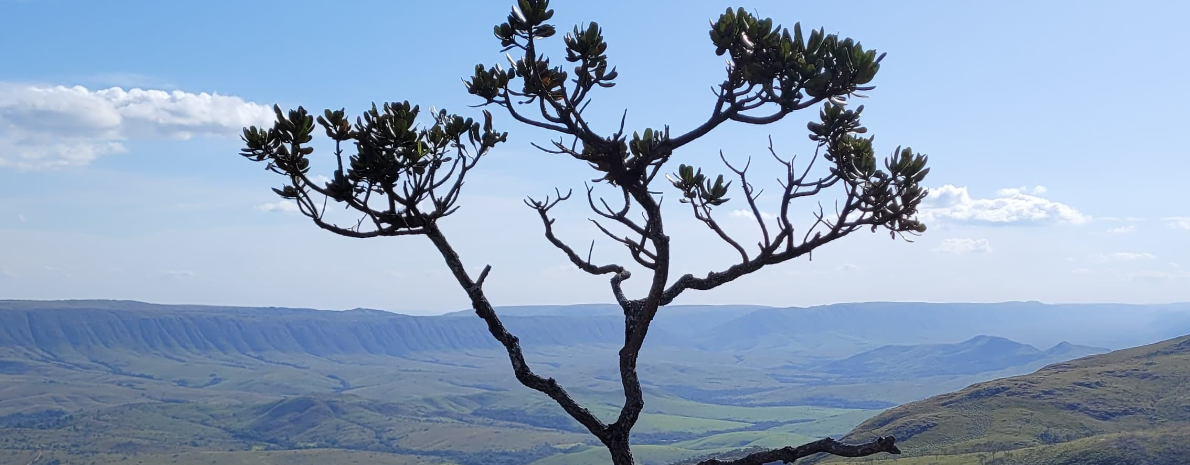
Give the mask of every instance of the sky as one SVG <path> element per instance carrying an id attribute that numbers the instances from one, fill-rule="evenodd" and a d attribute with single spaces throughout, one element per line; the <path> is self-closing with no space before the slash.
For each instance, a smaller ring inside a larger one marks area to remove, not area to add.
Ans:
<path id="1" fill-rule="evenodd" d="M 271 106 L 343 109 L 356 116 L 373 102 L 404 101 L 477 117 L 476 102 L 460 82 L 479 62 L 488 66 L 506 61 L 490 28 L 504 19 L 512 3 L 486 0 L 453 3 L 366 1 L 138 1 L 0 0 L 0 299 L 128 299 L 162 303 L 383 309 L 426 315 L 465 308 L 469 303 L 426 238 L 348 239 L 320 230 L 270 192 L 281 180 L 239 156 L 241 127 L 271 123 Z M 1175 1 L 1067 2 L 814 2 L 754 0 L 743 6 L 784 26 L 823 27 L 888 54 L 865 104 L 864 121 L 883 155 L 904 144 L 930 156 L 929 190 L 921 217 L 931 229 L 911 243 L 864 231 L 825 246 L 808 258 L 785 262 L 709 292 L 687 292 L 675 303 L 798 306 L 861 301 L 995 302 L 1004 301 L 1159 303 L 1190 301 L 1190 205 L 1184 200 L 1188 149 L 1181 136 L 1190 99 L 1177 81 L 1190 72 L 1185 51 L 1190 4 Z M 583 186 L 593 176 L 585 164 L 532 149 L 550 136 L 497 114 L 497 127 L 511 136 L 469 176 L 458 213 L 441 224 L 473 274 L 491 264 L 486 290 L 495 306 L 612 302 L 605 277 L 586 276 L 543 240 L 540 221 L 521 199 Z M 589 115 L 598 130 L 611 133 L 626 108 L 630 130 L 670 125 L 676 132 L 699 125 L 715 104 L 709 88 L 722 80 L 723 58 L 715 55 L 706 30 L 728 4 L 707 1 L 615 2 L 552 2 L 560 31 L 593 20 L 602 25 L 619 84 L 595 94 Z M 817 113 L 807 109 L 768 127 L 726 125 L 676 153 L 672 164 L 689 163 L 720 174 L 719 151 L 736 163 L 753 156 L 756 184 L 776 191 L 777 165 L 767 159 L 767 136 L 785 157 L 813 153 L 804 127 Z M 675 249 L 675 272 L 702 274 L 732 265 L 739 256 L 671 200 L 666 219 Z M 581 249 L 595 239 L 595 261 L 632 261 L 590 224 L 585 202 L 568 202 L 556 208 L 558 235 Z M 732 233 L 752 242 L 756 226 L 737 201 L 715 210 Z M 816 203 L 793 205 L 794 222 L 809 227 Z M 314 153 L 315 169 L 329 175 L 326 152 Z M 627 289 L 639 296 L 646 281 L 639 271 Z M 563 64 L 559 37 L 545 47 Z M 773 196 L 761 196 L 761 208 L 778 210 Z"/>

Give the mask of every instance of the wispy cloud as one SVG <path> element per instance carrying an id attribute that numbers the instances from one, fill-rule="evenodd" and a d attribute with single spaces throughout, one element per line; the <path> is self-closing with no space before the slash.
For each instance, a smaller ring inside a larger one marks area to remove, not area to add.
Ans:
<path id="1" fill-rule="evenodd" d="M 1025 194 L 1042 195 L 1049 191 L 1045 186 L 1039 185 L 1029 189 L 1026 185 L 1018 188 L 1007 188 L 998 190 L 996 195 L 1004 197 L 1009 197 L 1021 194 Z"/>
<path id="2" fill-rule="evenodd" d="M 1186 230 L 1190 230 L 1190 217 L 1168 217 L 1163 219 L 1169 227 L 1177 229 Z"/>
<path id="3" fill-rule="evenodd" d="M 1082 213 L 1070 206 L 1021 191 L 1019 188 L 1001 190 L 995 198 L 973 198 L 966 187 L 946 185 L 932 190 L 920 209 L 922 219 L 929 223 L 934 221 L 973 224 L 998 225 L 1067 223 L 1072 224 L 1082 224 L 1090 221 L 1091 217 Z M 1044 189 L 1035 188 L 1029 192 L 1041 194 Z"/>
<path id="4" fill-rule="evenodd" d="M 742 218 L 755 219 L 755 215 L 750 210 L 740 209 L 735 209 L 737 210 L 732 210 L 729 214 L 730 217 L 735 218 Z M 760 214 L 763 219 L 770 220 L 777 217 L 773 214 L 767 212 L 761 211 L 760 210 Z"/>
<path id="5" fill-rule="evenodd" d="M 166 278 L 171 279 L 181 279 L 192 278 L 197 277 L 197 273 L 187 270 L 168 270 L 160 273 L 160 275 Z"/>
<path id="6" fill-rule="evenodd" d="M 1102 262 L 1125 261 L 1131 261 L 1152 260 L 1156 259 L 1156 255 L 1149 253 L 1119 252 L 1114 253 L 1102 253 L 1091 255 L 1090 258 L 1094 260 Z"/>
<path id="7" fill-rule="evenodd" d="M 280 200 L 276 202 L 268 203 L 255 206 L 257 210 L 269 212 L 298 213 L 300 210 L 296 202 L 289 200 Z"/>
<path id="8" fill-rule="evenodd" d="M 70 277 L 71 273 L 67 270 L 61 268 L 50 266 L 43 266 L 43 270 L 53 275 L 60 277 Z"/>
<path id="9" fill-rule="evenodd" d="M 932 250 L 939 252 L 956 254 L 979 253 L 989 253 L 993 251 L 992 247 L 987 239 L 962 238 L 949 238 L 942 241 L 940 245 Z"/>
<path id="10" fill-rule="evenodd" d="M 1106 216 L 1102 217 L 1096 217 L 1095 219 L 1098 221 L 1128 222 L 1141 222 L 1145 220 L 1143 218 L 1135 217 L 1123 217 Z"/>
<path id="11" fill-rule="evenodd" d="M 857 272 L 862 269 L 860 266 L 850 263 L 845 263 L 845 264 L 829 269 L 806 270 L 798 269 L 792 269 L 787 272 L 789 275 L 798 276 L 827 275 L 832 274 L 841 274 Z"/>
<path id="12" fill-rule="evenodd" d="M 1131 280 L 1146 282 L 1154 282 L 1156 283 L 1182 279 L 1190 278 L 1190 272 L 1176 271 L 1142 270 L 1134 272 L 1126 273 L 1125 277 Z"/>
<path id="13" fill-rule="evenodd" d="M 245 126 L 271 124 L 274 115 L 268 106 L 245 101 L 238 97 L 216 94 L 156 90 L 112 88 L 93 90 L 84 87 L 40 86 L 0 83 L 0 167 L 15 167 L 19 169 L 42 169 L 86 165 L 102 155 L 127 151 L 126 141 L 140 139 L 187 139 L 197 136 L 234 136 Z"/>
<path id="14" fill-rule="evenodd" d="M 1135 225 L 1129 225 L 1108 229 L 1106 232 L 1110 234 L 1124 234 L 1128 233 L 1135 232 L 1137 228 Z"/>

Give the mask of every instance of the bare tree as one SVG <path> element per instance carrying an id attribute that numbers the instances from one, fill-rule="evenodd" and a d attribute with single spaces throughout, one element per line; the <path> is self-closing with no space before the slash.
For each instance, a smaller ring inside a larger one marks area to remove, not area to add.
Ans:
<path id="1" fill-rule="evenodd" d="M 538 149 L 588 163 L 615 194 L 611 204 L 587 186 L 586 199 L 598 230 L 623 247 L 649 281 L 644 296 L 629 297 L 621 286 L 634 275 L 621 263 L 598 264 L 555 235 L 551 209 L 571 196 L 567 193 L 524 202 L 539 214 L 546 239 L 577 267 L 592 275 L 608 275 L 611 292 L 624 313 L 625 333 L 618 364 L 625 400 L 617 417 L 608 424 L 574 400 L 556 380 L 538 374 L 526 363 L 517 337 L 507 331 L 483 291 L 490 265 L 473 278 L 438 224 L 454 212 L 466 176 L 491 149 L 508 136 L 493 129 L 491 112 L 484 110 L 482 122 L 441 111 L 433 114 L 433 124 L 422 129 L 416 122 L 420 109 L 405 102 L 375 106 L 352 124 L 342 109 L 314 117 L 302 107 L 284 114 L 278 106 L 273 128 L 245 128 L 243 155 L 285 177 L 286 185 L 273 191 L 292 202 L 319 227 L 347 237 L 425 235 L 441 255 L 491 333 L 505 348 L 518 381 L 550 397 L 608 448 L 614 465 L 633 464 L 629 435 L 645 404 L 637 367 L 639 353 L 657 311 L 687 291 L 713 289 L 764 268 L 809 254 L 815 249 L 862 229 L 885 230 L 894 238 L 926 230 L 915 217 L 918 204 L 925 196 L 926 157 L 899 147 L 880 169 L 869 138 L 859 120 L 863 107 L 847 110 L 848 99 L 868 90 L 883 57 L 851 40 L 817 30 L 804 37 L 799 24 L 790 31 L 742 10 L 728 10 L 711 26 L 710 37 L 719 55 L 727 54 L 726 77 L 716 86 L 708 120 L 696 127 L 673 135 L 668 126 L 625 135 L 626 111 L 617 132 L 605 136 L 594 131 L 584 115 L 591 93 L 614 86 L 618 71 L 609 65 L 601 27 L 593 22 L 565 34 L 566 61 L 574 64 L 573 76 L 538 53 L 538 44 L 556 34 L 547 0 L 522 0 L 494 30 L 509 60 L 509 67 L 477 65 L 465 88 L 486 106 L 497 106 L 521 123 L 552 132 L 559 137 Z M 664 176 L 696 218 L 739 254 L 739 261 L 725 269 L 676 277 L 671 270 L 671 243 L 663 222 L 661 193 L 653 189 L 654 180 L 677 150 L 729 122 L 757 125 L 776 123 L 795 111 L 819 107 L 819 121 L 807 125 L 816 149 L 811 159 L 799 165 L 769 149 L 782 168 L 775 223 L 766 222 L 749 176 L 750 160 L 739 168 L 720 156 L 736 179 L 761 236 L 753 251 L 728 234 L 711 213 L 727 201 L 728 185 L 721 175 L 712 180 L 687 164 Z M 794 460 L 819 453 L 851 457 L 898 452 L 893 436 L 858 445 L 843 444 L 828 438 L 802 445 L 758 452 L 732 460 L 709 459 L 701 463 L 745 465 Z M 335 170 L 328 182 L 315 183 L 308 171 L 315 120 L 334 143 Z M 833 188 L 845 196 L 829 214 L 820 204 L 809 227 L 796 230 L 790 212 L 791 202 Z M 326 216 L 330 199 L 359 215 L 344 225 Z M 811 170 L 820 158 L 827 164 L 826 174 L 811 178 Z M 355 153 L 345 157 L 343 145 L 354 145 Z"/>

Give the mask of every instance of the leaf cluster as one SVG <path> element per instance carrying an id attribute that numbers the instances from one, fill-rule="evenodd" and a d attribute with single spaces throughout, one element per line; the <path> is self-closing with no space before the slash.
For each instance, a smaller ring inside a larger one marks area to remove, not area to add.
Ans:
<path id="1" fill-rule="evenodd" d="M 820 122 L 808 122 L 809 138 L 826 147 L 825 160 L 835 163 L 830 169 L 831 175 L 839 178 L 852 188 L 851 192 L 860 204 L 859 210 L 872 215 L 873 232 L 878 225 L 887 227 L 892 232 L 922 233 L 927 227 L 915 218 L 917 207 L 928 193 L 921 184 L 930 171 L 926 166 L 928 156 L 916 154 L 908 147 L 896 149 L 891 157 L 885 159 L 883 171 L 878 165 L 873 146 L 874 136 L 862 137 L 868 130 L 859 123 L 864 108 L 861 104 L 855 111 L 827 102 L 819 112 Z"/>
<path id="2" fill-rule="evenodd" d="M 287 178 L 287 184 L 272 190 L 283 198 L 295 200 L 303 214 L 321 221 L 325 208 L 319 208 L 311 199 L 311 193 L 321 194 L 332 200 L 345 203 L 371 218 L 379 230 L 390 228 L 407 229 L 452 213 L 463 175 L 481 155 L 508 137 L 493 129 L 491 113 L 485 111 L 483 122 L 442 111 L 432 113 L 433 124 L 422 128 L 417 123 L 422 110 L 406 101 L 373 105 L 352 123 L 344 110 L 326 110 L 317 118 L 302 107 L 286 112 L 274 106 L 275 122 L 272 128 L 251 126 L 243 130 L 241 155 L 253 161 L 267 163 L 266 168 Z M 335 144 L 335 169 L 331 178 L 321 185 L 314 184 L 308 174 L 314 147 L 307 145 L 312 141 L 316 123 Z M 342 145 L 355 145 L 356 152 L 345 158 Z M 419 210 L 428 199 L 430 210 L 424 212 Z M 378 207 L 373 205 L 375 199 L 383 199 Z"/>
<path id="3" fill-rule="evenodd" d="M 875 50 L 865 50 L 861 44 L 849 38 L 840 39 L 836 34 L 826 34 L 823 29 L 811 30 L 808 38 L 804 37 L 799 23 L 795 23 L 793 31 L 774 24 L 770 18 L 760 19 L 741 8 L 734 11 L 729 8 L 716 22 L 712 22 L 709 34 L 718 55 L 729 54 L 733 67 L 739 74 L 738 86 L 750 85 L 761 86 L 770 101 L 781 104 L 785 108 L 792 108 L 804 97 L 827 97 L 850 94 L 874 79 L 884 54 L 878 55 Z"/>
<path id="4" fill-rule="evenodd" d="M 667 177 L 675 188 L 682 192 L 681 203 L 690 203 L 697 200 L 704 205 L 720 206 L 731 199 L 725 197 L 727 190 L 731 183 L 730 181 L 725 184 L 723 175 L 718 175 L 713 184 L 699 169 L 681 163 L 677 173 L 672 177 Z"/>

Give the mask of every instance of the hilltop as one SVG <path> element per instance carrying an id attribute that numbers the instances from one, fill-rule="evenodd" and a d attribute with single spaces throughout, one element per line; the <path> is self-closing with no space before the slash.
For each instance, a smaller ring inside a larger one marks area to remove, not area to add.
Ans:
<path id="1" fill-rule="evenodd" d="M 1000 337 L 988 336 L 980 336 L 955 344 L 891 345 L 882 347 L 823 365 L 818 371 L 861 378 L 908 379 L 940 375 L 957 375 L 993 372 L 1016 366 L 1029 366 L 1034 365 L 1038 368 L 1051 363 L 1079 358 L 1088 355 L 1104 353 L 1108 349 L 1078 345 L 1063 342 L 1043 351 L 1031 346 Z"/>
<path id="2" fill-rule="evenodd" d="M 1101 464 L 1134 463 L 1157 464 L 1185 463 L 1182 456 L 1170 456 L 1176 448 L 1188 449 L 1186 438 L 1190 438 L 1190 335 L 1149 345 L 1050 365 L 1032 374 L 978 383 L 965 389 L 893 408 L 861 424 L 846 437 L 847 441 L 894 434 L 906 455 L 898 458 L 898 464 L 951 463 L 937 456 L 973 459 L 973 454 L 1009 456 L 1013 458 L 1002 463 Z"/>

